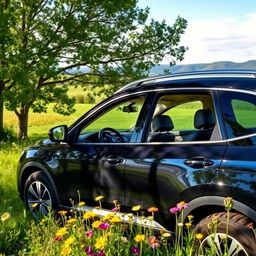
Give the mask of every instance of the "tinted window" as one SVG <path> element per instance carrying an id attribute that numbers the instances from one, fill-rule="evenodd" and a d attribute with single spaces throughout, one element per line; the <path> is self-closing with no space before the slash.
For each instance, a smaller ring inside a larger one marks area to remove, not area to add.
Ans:
<path id="1" fill-rule="evenodd" d="M 251 134 L 256 132 L 256 96 L 244 93 L 230 92 L 219 92 L 220 96 L 223 115 L 223 117 L 227 132 L 229 138 L 232 138 L 245 135 Z"/>

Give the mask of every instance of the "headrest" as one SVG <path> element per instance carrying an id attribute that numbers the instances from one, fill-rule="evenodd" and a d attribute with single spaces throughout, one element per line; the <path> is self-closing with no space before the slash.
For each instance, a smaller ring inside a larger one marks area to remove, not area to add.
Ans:
<path id="1" fill-rule="evenodd" d="M 201 109 L 203 110 L 199 110 L 195 113 L 194 120 L 194 127 L 197 129 L 209 129 L 214 127 L 216 120 L 215 122 L 215 117 L 213 113 L 210 109 Z"/>
<path id="2" fill-rule="evenodd" d="M 153 119 L 151 127 L 153 132 L 160 132 L 171 131 L 174 127 L 173 123 L 170 117 L 166 115 L 158 115 L 160 116 L 155 116 Z"/>

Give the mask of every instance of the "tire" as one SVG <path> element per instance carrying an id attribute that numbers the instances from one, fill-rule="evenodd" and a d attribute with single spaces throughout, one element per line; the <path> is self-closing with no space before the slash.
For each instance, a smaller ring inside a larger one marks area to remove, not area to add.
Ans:
<path id="1" fill-rule="evenodd" d="M 194 229 L 194 234 L 201 233 L 203 237 L 199 246 L 199 255 L 208 248 L 210 248 L 209 244 L 214 242 L 216 250 L 217 250 L 216 255 L 224 255 L 224 244 L 227 238 L 228 248 L 228 255 L 247 256 L 256 256 L 256 240 L 253 233 L 247 226 L 248 224 L 252 222 L 250 219 L 243 215 L 238 213 L 230 213 L 230 217 L 229 226 L 228 236 L 226 236 L 227 212 L 221 212 L 214 214 L 210 215 L 204 219 L 199 222 Z M 217 230 L 216 234 L 210 234 L 208 227 L 212 220 L 213 216 L 217 217 L 220 220 Z"/>
<path id="2" fill-rule="evenodd" d="M 57 201 L 56 196 L 52 188 L 52 186 L 49 180 L 45 174 L 41 171 L 36 171 L 30 175 L 26 181 L 24 188 L 24 201 L 25 205 L 32 213 L 35 218 L 43 216 L 47 214 L 51 210 L 56 210 L 57 208 Z"/>

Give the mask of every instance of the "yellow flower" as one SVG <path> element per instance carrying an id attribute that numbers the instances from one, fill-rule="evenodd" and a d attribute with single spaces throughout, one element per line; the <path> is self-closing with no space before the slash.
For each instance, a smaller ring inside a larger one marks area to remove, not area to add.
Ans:
<path id="1" fill-rule="evenodd" d="M 121 218 L 117 216 L 112 217 L 109 221 L 111 222 L 109 223 L 120 223 L 121 222 Z"/>
<path id="2" fill-rule="evenodd" d="M 165 238 L 167 238 L 171 236 L 171 234 L 170 233 L 166 232 L 161 235 Z"/>
<path id="3" fill-rule="evenodd" d="M 63 210 L 57 212 L 61 215 L 66 215 L 67 213 L 67 211 Z"/>
<path id="4" fill-rule="evenodd" d="M 192 225 L 192 223 L 188 222 L 184 224 L 186 225 L 185 226 L 188 228 L 190 228 Z"/>
<path id="5" fill-rule="evenodd" d="M 78 207 L 79 205 L 80 207 L 85 205 L 85 202 L 82 201 L 78 203 Z"/>
<path id="6" fill-rule="evenodd" d="M 201 240 L 203 238 L 203 234 L 199 233 L 198 232 L 195 236 L 196 239 Z"/>
<path id="7" fill-rule="evenodd" d="M 34 203 L 33 205 L 32 203 L 32 208 L 36 208 L 34 207 L 38 206 L 38 203 Z"/>
<path id="8" fill-rule="evenodd" d="M 141 234 L 140 234 L 136 235 L 137 236 L 133 239 L 137 242 L 140 243 L 144 241 L 145 239 L 145 235 Z"/>
<path id="9" fill-rule="evenodd" d="M 190 222 L 194 217 L 193 215 L 188 215 L 187 217 Z"/>
<path id="10" fill-rule="evenodd" d="M 141 206 L 139 205 L 135 206 L 133 206 L 132 209 L 132 211 L 139 211 L 141 208 Z"/>
<path id="11" fill-rule="evenodd" d="M 56 236 L 62 236 L 68 233 L 67 230 L 67 228 L 63 227 L 64 228 L 60 228 L 56 233 Z"/>
<path id="12" fill-rule="evenodd" d="M 67 224 L 71 224 L 77 221 L 76 220 L 75 218 L 70 218 L 72 219 L 67 220 Z"/>
<path id="13" fill-rule="evenodd" d="M 98 221 L 94 221 L 92 224 L 93 229 L 94 228 L 98 228 L 101 223 L 102 225 L 102 221 L 96 220 Z"/>
<path id="14" fill-rule="evenodd" d="M 85 220 L 93 218 L 94 218 L 98 215 L 96 213 L 90 211 L 86 212 L 83 216 L 83 217 Z"/>
<path id="15" fill-rule="evenodd" d="M 106 245 L 107 241 L 106 237 L 100 236 L 102 237 L 100 237 L 96 240 L 95 247 L 97 249 L 103 249 Z"/>
<path id="16" fill-rule="evenodd" d="M 104 197 L 100 195 L 100 196 L 95 197 L 95 201 L 101 201 Z"/>
<path id="17" fill-rule="evenodd" d="M 74 243 L 75 239 L 72 235 L 71 237 L 67 238 L 67 239 L 64 243 L 64 247 L 68 248 L 70 245 Z"/>
<path id="18" fill-rule="evenodd" d="M 154 219 L 154 217 L 152 216 L 148 216 L 147 219 L 151 221 L 155 220 Z"/>
<path id="19" fill-rule="evenodd" d="M 114 213 L 110 213 L 105 216 L 101 218 L 103 219 L 101 220 L 105 221 L 109 220 L 115 216 L 115 214 Z"/>
<path id="20" fill-rule="evenodd" d="M 69 247 L 65 248 L 67 247 L 64 247 L 61 252 L 61 255 L 69 255 L 71 252 L 71 248 Z"/>
<path id="21" fill-rule="evenodd" d="M 3 222 L 9 219 L 10 217 L 10 213 L 6 212 L 4 213 L 3 213 L 1 217 L 1 221 Z"/>

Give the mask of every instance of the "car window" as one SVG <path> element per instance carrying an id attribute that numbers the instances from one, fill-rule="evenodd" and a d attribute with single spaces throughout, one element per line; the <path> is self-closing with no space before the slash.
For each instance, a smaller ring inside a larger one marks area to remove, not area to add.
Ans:
<path id="1" fill-rule="evenodd" d="M 142 106 L 144 102 L 144 98 L 140 97 L 139 98 L 135 98 L 128 101 L 122 102 L 111 107 L 106 110 L 102 113 L 95 119 L 84 127 L 81 130 L 79 137 L 79 142 L 99 142 L 98 134 L 102 129 L 106 128 L 110 128 L 115 130 L 120 133 L 124 140 L 124 142 L 129 142 L 131 138 L 132 134 L 140 113 Z M 104 142 L 123 142 L 118 140 L 115 140 L 116 134 L 110 131 L 109 134 L 109 139 Z M 110 138 L 112 134 L 114 138 Z"/>
<path id="2" fill-rule="evenodd" d="M 232 92 L 220 92 L 220 97 L 223 115 L 223 119 L 226 127 L 228 137 L 231 138 L 237 137 L 250 134 L 256 132 L 256 96 L 244 93 Z"/>
<path id="3" fill-rule="evenodd" d="M 212 97 L 210 94 L 172 94 L 168 95 L 159 96 L 151 122 L 147 138 L 147 142 L 168 142 L 203 141 L 211 140 L 211 136 L 213 132 L 216 122 L 214 107 Z"/>

